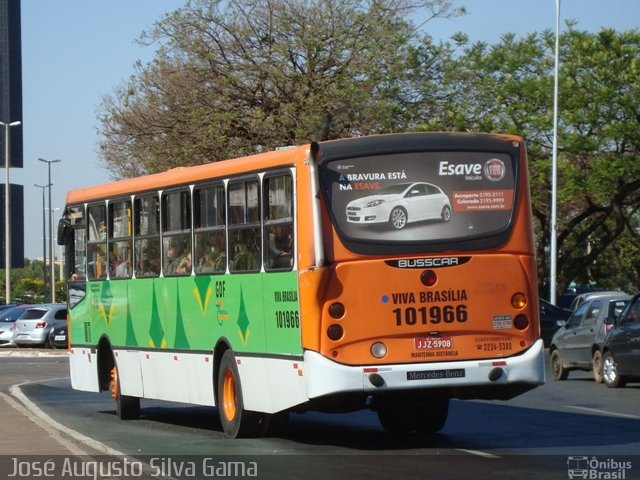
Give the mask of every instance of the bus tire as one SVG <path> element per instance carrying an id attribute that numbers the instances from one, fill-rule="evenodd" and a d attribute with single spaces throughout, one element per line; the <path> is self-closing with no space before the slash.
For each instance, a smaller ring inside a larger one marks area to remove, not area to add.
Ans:
<path id="1" fill-rule="evenodd" d="M 390 214 L 389 221 L 392 227 L 398 230 L 403 229 L 406 225 L 408 221 L 408 217 L 407 212 L 404 208 L 400 207 L 396 207 L 392 209 Z"/>
<path id="2" fill-rule="evenodd" d="M 119 418 L 123 420 L 137 419 L 140 415 L 140 400 L 138 397 L 134 397 L 121 394 L 120 384 L 117 366 L 114 365 L 111 370 L 111 374 L 110 389 L 112 397 L 116 402 L 116 413 Z"/>
<path id="3" fill-rule="evenodd" d="M 385 431 L 392 434 L 406 434 L 410 433 L 429 434 L 438 433 L 444 426 L 448 417 L 449 403 L 449 398 L 445 396 L 436 395 L 432 396 L 397 397 L 384 399 L 378 407 L 378 418 Z"/>
<path id="4" fill-rule="evenodd" d="M 256 412 L 251 412 L 244 409 L 242 391 L 239 374 L 235 357 L 231 350 L 226 350 L 222 356 L 219 367 L 217 397 L 217 402 L 219 410 L 219 415 L 224 433 L 231 438 L 243 438 L 257 436 L 262 422 L 260 414 Z"/>

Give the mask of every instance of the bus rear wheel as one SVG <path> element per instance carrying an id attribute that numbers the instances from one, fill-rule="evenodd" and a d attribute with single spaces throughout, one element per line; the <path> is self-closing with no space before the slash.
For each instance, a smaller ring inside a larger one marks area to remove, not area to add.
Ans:
<path id="1" fill-rule="evenodd" d="M 431 396 L 424 396 L 405 396 L 382 399 L 377 410 L 379 420 L 385 431 L 394 434 L 405 434 L 409 433 L 432 434 L 441 430 L 444 426 L 448 417 L 449 397 L 439 395 Z"/>
<path id="2" fill-rule="evenodd" d="M 123 420 L 126 420 L 139 418 L 140 414 L 140 399 L 137 397 L 122 395 L 121 392 L 118 371 L 117 367 L 114 365 L 111 370 L 110 389 L 111 395 L 116 402 L 116 412 L 118 417 Z"/>
<path id="3" fill-rule="evenodd" d="M 261 421 L 260 413 L 245 410 L 244 407 L 241 384 L 235 357 L 231 350 L 227 350 L 223 355 L 220 362 L 218 373 L 218 381 L 217 400 L 222 427 L 225 434 L 233 438 L 239 438 L 256 436 L 259 432 Z"/>

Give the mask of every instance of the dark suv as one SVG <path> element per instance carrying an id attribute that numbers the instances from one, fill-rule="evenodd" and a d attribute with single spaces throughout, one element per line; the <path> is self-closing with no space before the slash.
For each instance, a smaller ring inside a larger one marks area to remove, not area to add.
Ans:
<path id="1" fill-rule="evenodd" d="M 573 313 L 566 322 L 558 322 L 562 326 L 553 336 L 550 347 L 550 358 L 552 375 L 555 380 L 565 380 L 570 370 L 576 369 L 588 371 L 593 371 L 595 381 L 599 383 L 603 381 L 602 376 L 602 357 L 601 348 L 608 331 L 612 328 L 618 315 L 622 312 L 631 299 L 630 295 L 620 292 L 602 292 L 590 294 Z"/>
<path id="2" fill-rule="evenodd" d="M 640 294 L 636 294 L 631 301 L 629 305 L 616 321 L 614 328 L 607 334 L 602 350 L 602 374 L 604 383 L 609 387 L 622 387 L 630 380 L 640 380 L 640 337 Z"/>

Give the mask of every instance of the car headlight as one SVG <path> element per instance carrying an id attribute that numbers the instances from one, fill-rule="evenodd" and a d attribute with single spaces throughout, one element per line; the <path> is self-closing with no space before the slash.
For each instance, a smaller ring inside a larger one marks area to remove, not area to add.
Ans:
<path id="1" fill-rule="evenodd" d="M 366 203 L 368 204 L 365 204 L 365 207 L 374 207 L 384 203 L 384 200 L 380 199 Z"/>

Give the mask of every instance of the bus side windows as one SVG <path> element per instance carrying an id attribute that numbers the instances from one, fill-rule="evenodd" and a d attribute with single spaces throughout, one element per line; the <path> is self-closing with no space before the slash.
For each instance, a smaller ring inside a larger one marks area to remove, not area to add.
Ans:
<path id="1" fill-rule="evenodd" d="M 191 230 L 191 197 L 188 189 L 169 190 L 162 195 L 161 203 L 163 240 L 163 272 L 164 276 L 191 275 L 192 271 Z"/>
<path id="2" fill-rule="evenodd" d="M 130 278 L 132 275 L 132 221 L 131 200 L 110 202 L 109 207 L 109 274 L 110 278 Z"/>
<path id="3" fill-rule="evenodd" d="M 226 272 L 227 261 L 226 246 L 226 235 L 225 228 L 226 224 L 225 193 L 224 185 L 222 183 L 195 188 L 193 195 L 194 219 L 194 232 L 195 248 L 194 253 L 195 263 L 194 268 L 196 274 L 221 274 Z M 240 215 L 241 207 L 236 207 L 236 213 Z M 234 215 L 233 210 L 229 214 Z"/>
<path id="4" fill-rule="evenodd" d="M 149 277 L 158 276 L 160 272 L 160 257 L 159 238 L 144 238 L 142 239 L 137 239 L 135 244 L 136 272 L 136 277 Z"/>
<path id="5" fill-rule="evenodd" d="M 136 197 L 134 204 L 134 229 L 135 233 L 134 252 L 135 271 L 136 277 L 157 277 L 160 273 L 161 256 L 159 235 L 160 227 L 159 199 L 158 195 Z"/>
<path id="6" fill-rule="evenodd" d="M 99 204 L 89 205 L 88 210 L 88 228 L 87 251 L 87 270 L 88 278 L 93 279 L 105 279 L 107 276 L 107 248 L 106 241 L 107 237 L 106 208 L 103 203 Z"/>
<path id="7" fill-rule="evenodd" d="M 228 247 L 229 257 L 229 271 L 234 272 L 259 272 L 262 267 L 262 255 L 260 217 L 260 204 L 259 181 L 252 179 L 229 183 L 227 193 L 229 213 L 229 243 Z"/>
<path id="8" fill-rule="evenodd" d="M 265 178 L 263 191 L 264 195 L 264 239 L 265 271 L 291 271 L 294 263 L 294 234 L 293 211 L 293 183 L 292 176 L 288 173 Z"/>
<path id="9" fill-rule="evenodd" d="M 258 227 L 251 229 L 243 229 L 234 231 L 230 238 L 230 252 L 232 252 L 230 267 L 230 271 L 240 272 L 259 271 L 261 263 L 260 260 L 260 232 Z"/>

